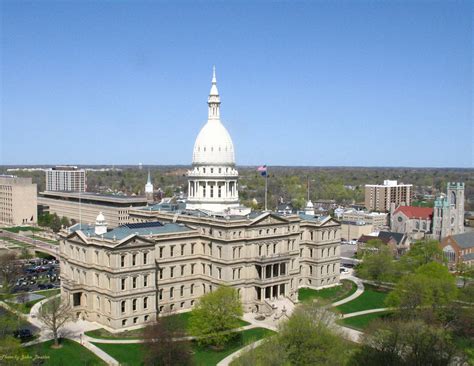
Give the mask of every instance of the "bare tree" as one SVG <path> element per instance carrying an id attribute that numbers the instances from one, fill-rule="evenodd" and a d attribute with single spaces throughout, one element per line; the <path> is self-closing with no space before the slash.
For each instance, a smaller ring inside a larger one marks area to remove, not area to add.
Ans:
<path id="1" fill-rule="evenodd" d="M 144 329 L 144 348 L 145 354 L 144 361 L 145 365 L 161 365 L 165 366 L 180 365 L 186 366 L 192 364 L 191 350 L 189 341 L 185 339 L 179 339 L 186 335 L 185 325 L 180 317 L 174 316 L 166 316 L 156 319 L 158 320 Z"/>
<path id="2" fill-rule="evenodd" d="M 38 319 L 43 322 L 48 329 L 52 331 L 54 339 L 54 347 L 59 347 L 58 336 L 58 331 L 67 321 L 71 319 L 71 309 L 69 303 L 61 302 L 61 299 L 59 297 L 55 297 L 50 300 L 44 303 L 41 307 L 38 314 Z"/>
<path id="3" fill-rule="evenodd" d="M 21 263 L 17 260 L 17 256 L 14 252 L 11 252 L 0 255 L 0 269 L 1 283 L 3 287 L 4 292 L 9 292 L 11 288 L 15 282 L 20 272 L 21 268 Z"/>

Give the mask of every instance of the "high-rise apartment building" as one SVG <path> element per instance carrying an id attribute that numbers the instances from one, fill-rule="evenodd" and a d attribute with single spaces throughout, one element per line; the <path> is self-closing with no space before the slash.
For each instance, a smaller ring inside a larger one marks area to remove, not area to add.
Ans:
<path id="1" fill-rule="evenodd" d="M 392 204 L 396 207 L 402 204 L 407 206 L 411 205 L 413 192 L 413 185 L 400 183 L 400 184 L 395 180 L 384 180 L 383 185 L 375 185 L 369 184 L 365 185 L 365 205 L 368 210 L 383 212 L 389 212 Z"/>
<path id="2" fill-rule="evenodd" d="M 84 169 L 80 169 L 76 166 L 57 166 L 51 169 L 46 170 L 46 191 L 62 191 L 81 192 L 85 192 L 86 188 L 86 172 Z"/>
<path id="3" fill-rule="evenodd" d="M 21 178 L 10 175 L 0 175 L 0 224 L 11 226 L 33 224 L 37 222 L 37 185 L 32 183 L 32 178 Z"/>

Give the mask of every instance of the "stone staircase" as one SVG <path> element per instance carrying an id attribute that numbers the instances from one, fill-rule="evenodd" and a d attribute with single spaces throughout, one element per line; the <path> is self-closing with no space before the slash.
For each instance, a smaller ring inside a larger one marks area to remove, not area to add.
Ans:
<path id="1" fill-rule="evenodd" d="M 282 317 L 289 317 L 292 313 L 294 309 L 295 305 L 292 301 L 285 297 L 283 297 L 268 301 L 268 302 L 273 309 L 273 316 L 276 321 Z"/>

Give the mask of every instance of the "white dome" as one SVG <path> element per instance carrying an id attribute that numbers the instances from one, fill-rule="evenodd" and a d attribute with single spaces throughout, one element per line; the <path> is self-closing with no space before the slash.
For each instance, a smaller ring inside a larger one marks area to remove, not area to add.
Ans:
<path id="1" fill-rule="evenodd" d="M 193 152 L 193 164 L 204 165 L 235 165 L 234 146 L 229 133 L 220 120 L 209 120 L 200 131 L 196 139 Z"/>
<path id="2" fill-rule="evenodd" d="M 96 222 L 105 222 L 105 218 L 102 212 L 99 212 L 98 216 L 96 218 Z"/>

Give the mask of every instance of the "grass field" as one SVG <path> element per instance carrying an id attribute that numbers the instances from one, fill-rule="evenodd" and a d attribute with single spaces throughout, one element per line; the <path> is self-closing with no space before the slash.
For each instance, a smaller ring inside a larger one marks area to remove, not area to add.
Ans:
<path id="1" fill-rule="evenodd" d="M 336 286 L 320 290 L 316 290 L 308 288 L 303 288 L 299 289 L 298 293 L 298 297 L 300 301 L 304 302 L 311 301 L 315 299 L 323 299 L 329 302 L 333 302 L 338 301 L 353 294 L 357 290 L 357 286 L 354 282 L 347 280 L 342 280 L 340 286 Z"/>
<path id="2" fill-rule="evenodd" d="M 141 339 L 143 330 L 139 329 L 136 330 L 117 333 L 111 333 L 101 327 L 100 329 L 95 330 L 84 333 L 87 335 L 94 338 L 109 339 Z M 184 313 L 174 314 L 168 316 L 177 318 L 181 322 L 181 326 L 185 329 L 188 329 L 191 312 L 186 312 Z M 249 325 L 249 323 L 239 318 L 240 327 L 244 326 Z"/>
<path id="3" fill-rule="evenodd" d="M 41 359 L 45 361 L 43 365 L 54 366 L 78 366 L 107 365 L 102 360 L 78 343 L 67 339 L 61 339 L 62 348 L 56 349 L 50 348 L 54 341 L 48 341 L 32 346 L 26 348 L 27 352 L 33 359 L 36 357 L 37 361 Z"/>
<path id="4" fill-rule="evenodd" d="M 9 231 L 9 232 L 18 233 L 21 231 L 36 231 L 34 232 L 40 231 L 44 231 L 38 228 L 27 226 L 26 227 L 20 226 L 15 226 L 17 227 L 2 228 L 2 230 Z"/>
<path id="5" fill-rule="evenodd" d="M 372 309 L 382 308 L 386 307 L 384 301 L 388 294 L 387 290 L 379 289 L 373 286 L 369 285 L 365 285 L 365 290 L 360 296 L 353 300 L 349 302 L 336 307 L 336 309 L 345 314 L 355 312 Z"/>
<path id="6" fill-rule="evenodd" d="M 13 308 L 25 314 L 29 314 L 33 305 L 42 300 L 44 300 L 44 298 L 41 299 L 33 300 L 26 303 L 17 303 L 7 302 L 8 305 Z M 60 289 L 51 289 L 47 290 L 34 292 L 39 295 L 43 295 L 46 298 L 53 296 L 60 293 Z M 13 295 L 8 297 L 14 297 L 19 295 L 17 294 Z"/>
<path id="7" fill-rule="evenodd" d="M 377 313 L 372 313 L 348 318 L 339 320 L 338 323 L 341 325 L 352 328 L 357 330 L 362 331 L 368 327 L 373 320 L 380 319 L 388 318 L 394 313 L 390 312 L 379 312 Z"/>
<path id="8" fill-rule="evenodd" d="M 202 347 L 193 342 L 192 344 L 193 356 L 195 364 L 201 366 L 215 365 L 222 359 L 246 345 L 262 338 L 269 336 L 274 333 L 270 330 L 262 328 L 253 328 L 251 329 L 240 332 L 238 336 L 223 349 L 219 351 L 214 350 L 208 347 Z M 94 344 L 119 361 L 121 365 L 134 366 L 138 366 L 143 365 L 143 359 L 144 345 L 140 344 L 106 344 L 96 343 Z"/>

